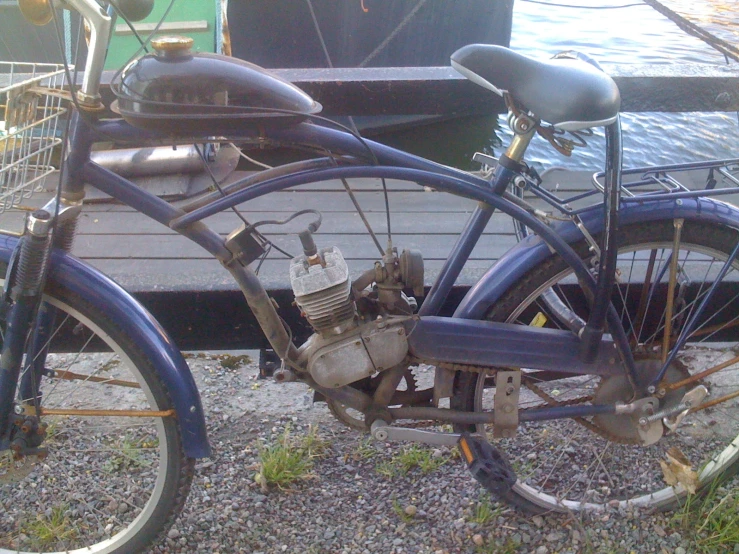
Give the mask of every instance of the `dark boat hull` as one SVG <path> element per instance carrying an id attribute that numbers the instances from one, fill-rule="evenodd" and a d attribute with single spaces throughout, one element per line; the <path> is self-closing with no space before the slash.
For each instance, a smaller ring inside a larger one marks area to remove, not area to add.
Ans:
<path id="1" fill-rule="evenodd" d="M 508 45 L 510 40 L 513 0 L 309 0 L 248 0 L 229 3 L 228 16 L 233 55 L 267 68 L 364 67 L 447 66 L 452 51 L 471 43 Z M 311 13 L 312 7 L 332 64 L 327 59 Z"/>

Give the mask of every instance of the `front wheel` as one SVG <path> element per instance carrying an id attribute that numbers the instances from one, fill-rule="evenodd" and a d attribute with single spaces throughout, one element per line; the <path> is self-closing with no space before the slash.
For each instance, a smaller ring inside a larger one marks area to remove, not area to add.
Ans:
<path id="1" fill-rule="evenodd" d="M 711 393 L 695 413 L 689 413 L 674 433 L 666 434 L 653 446 L 641 446 L 635 420 L 622 416 L 601 416 L 521 425 L 517 439 L 504 439 L 500 446 L 510 454 L 519 479 L 505 499 L 526 510 L 534 512 L 605 509 L 629 504 L 654 509 L 672 509 L 691 491 L 706 490 L 737 472 L 739 456 L 739 400 L 731 395 L 739 390 L 739 261 L 735 261 L 692 331 L 686 346 L 667 370 L 666 381 L 672 384 L 714 367 L 717 372 L 668 392 L 661 400 L 660 409 L 678 405 L 686 392 L 702 383 Z M 660 369 L 665 350 L 669 352 L 739 240 L 737 229 L 686 221 L 681 229 L 671 220 L 630 225 L 620 231 L 617 279 L 613 299 L 631 344 L 641 381 L 646 382 Z M 588 320 L 588 303 L 570 270 L 559 257 L 552 256 L 532 269 L 503 295 L 487 316 L 492 320 L 572 330 L 573 322 Z M 628 403 L 634 394 L 624 377 L 601 378 L 594 376 L 568 377 L 560 373 L 522 369 L 520 409 L 567 405 Z M 492 410 L 494 379 L 471 373 L 459 373 L 452 405 L 465 410 Z M 584 240 L 573 247 L 595 271 L 597 260 Z M 551 301 L 553 292 L 561 302 Z"/>
<path id="2" fill-rule="evenodd" d="M 39 398 L 42 412 L 38 433 L 44 435 L 42 455 L 13 459 L 8 449 L 0 454 L 0 552 L 141 553 L 165 533 L 184 504 L 192 480 L 194 461 L 184 455 L 179 429 L 168 394 L 155 369 L 128 336 L 96 306 L 51 283 L 43 301 L 56 312 L 49 342 L 51 352 L 43 365 L 40 380 L 23 375 L 19 381 L 34 389 L 32 397 Z M 31 427 L 37 423 L 35 402 L 19 392 L 16 402 L 16 413 L 29 420 Z"/>

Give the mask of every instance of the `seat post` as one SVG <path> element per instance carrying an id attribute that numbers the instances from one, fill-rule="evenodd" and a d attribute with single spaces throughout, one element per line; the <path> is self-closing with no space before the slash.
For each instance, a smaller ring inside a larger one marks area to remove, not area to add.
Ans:
<path id="1" fill-rule="evenodd" d="M 501 155 L 498 161 L 499 165 L 513 172 L 518 173 L 524 169 L 522 162 L 525 152 L 529 145 L 536 131 L 538 122 L 524 114 L 516 114 L 509 112 L 508 119 L 508 123 L 514 134 L 514 135 L 505 153 Z M 498 194 L 504 194 L 511 177 L 504 179 L 497 179 L 494 183 L 494 191 Z"/>

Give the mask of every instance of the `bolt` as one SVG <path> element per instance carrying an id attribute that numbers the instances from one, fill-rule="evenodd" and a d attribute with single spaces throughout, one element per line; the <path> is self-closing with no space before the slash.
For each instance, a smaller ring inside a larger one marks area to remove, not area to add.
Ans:
<path id="1" fill-rule="evenodd" d="M 196 412 L 196 408 L 195 406 L 191 406 L 190 409 L 190 413 L 194 413 Z"/>
<path id="2" fill-rule="evenodd" d="M 678 199 L 677 198 L 676 203 L 678 206 L 682 206 L 683 202 L 682 199 Z"/>
<path id="3" fill-rule="evenodd" d="M 654 394 L 656 390 L 655 386 L 650 386 L 647 388 L 647 392 L 650 394 Z"/>
<path id="4" fill-rule="evenodd" d="M 355 346 L 361 346 L 361 341 L 357 340 L 356 342 L 355 340 Z"/>
<path id="5" fill-rule="evenodd" d="M 639 425 L 643 427 L 647 427 L 649 422 L 648 421 L 646 417 L 641 417 L 639 420 Z"/>
<path id="6" fill-rule="evenodd" d="M 515 387 L 512 385 L 508 385 L 505 391 L 507 395 L 508 395 L 512 394 L 515 390 Z"/>
<path id="7" fill-rule="evenodd" d="M 399 329 L 398 330 L 398 335 L 402 335 L 404 334 L 404 330 L 405 329 L 401 328 Z"/>
<path id="8" fill-rule="evenodd" d="M 665 388 L 660 388 L 657 393 L 657 396 L 661 398 L 662 398 L 666 395 L 666 391 L 667 392 Z"/>

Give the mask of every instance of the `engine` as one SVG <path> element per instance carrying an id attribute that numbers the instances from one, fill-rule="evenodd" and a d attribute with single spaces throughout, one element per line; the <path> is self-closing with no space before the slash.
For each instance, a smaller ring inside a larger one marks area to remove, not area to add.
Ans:
<path id="1" fill-rule="evenodd" d="M 344 386 L 400 364 L 407 355 L 408 345 L 403 322 L 413 312 L 414 302 L 401 292 L 405 285 L 423 293 L 423 264 L 419 254 L 404 252 L 400 258 L 392 252 L 352 284 L 346 262 L 338 248 L 330 247 L 319 250 L 307 246 L 304 240 L 304 255 L 292 259 L 290 267 L 290 278 L 296 304 L 316 332 L 301 348 L 301 359 L 306 359 L 308 371 L 319 385 L 330 388 Z"/>

